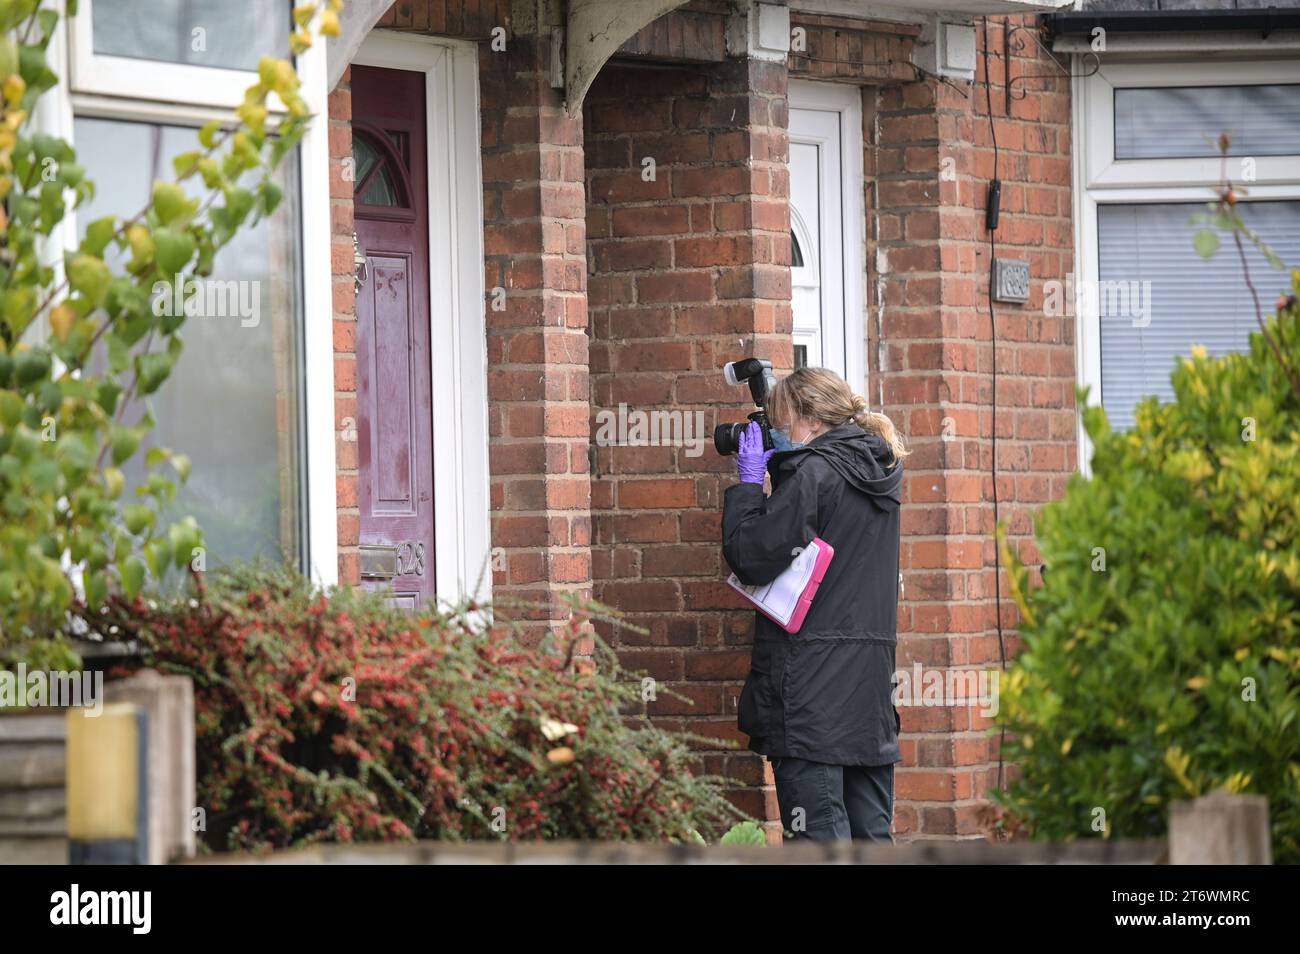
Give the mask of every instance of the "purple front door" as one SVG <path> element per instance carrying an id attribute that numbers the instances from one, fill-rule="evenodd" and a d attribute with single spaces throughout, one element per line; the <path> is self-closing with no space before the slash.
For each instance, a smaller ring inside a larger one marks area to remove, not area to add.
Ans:
<path id="1" fill-rule="evenodd" d="M 357 289 L 356 371 L 358 414 L 360 541 L 363 586 L 392 591 L 394 602 L 413 609 L 435 594 L 428 245 L 424 74 L 353 65 L 351 75 L 353 113 L 354 209 L 358 254 L 364 258 Z"/>

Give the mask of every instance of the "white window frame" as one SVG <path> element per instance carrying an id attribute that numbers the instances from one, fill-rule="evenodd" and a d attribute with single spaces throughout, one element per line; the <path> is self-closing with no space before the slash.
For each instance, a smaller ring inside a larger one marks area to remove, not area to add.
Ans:
<path id="1" fill-rule="evenodd" d="M 841 239 L 843 279 L 843 325 L 839 342 L 827 341 L 835 336 L 835 330 L 828 329 L 823 315 L 821 348 L 825 365 L 842 373 L 855 392 L 868 394 L 865 324 L 865 232 L 866 228 L 863 171 L 863 145 L 861 91 L 857 87 L 841 84 L 800 80 L 790 80 L 788 98 L 790 108 L 836 113 L 839 124 L 839 174 L 841 182 Z M 827 289 L 827 270 L 834 267 L 820 252 L 805 245 L 803 249 L 806 263 L 815 258 L 821 271 L 820 281 L 823 294 Z M 792 141 L 815 141 L 791 135 Z M 842 354 L 843 367 L 837 367 Z M 823 209 L 822 222 L 828 221 Z"/>
<path id="2" fill-rule="evenodd" d="M 1203 58 L 1194 61 L 1142 60 L 1105 61 L 1099 71 L 1089 76 L 1090 63 L 1076 54 L 1072 84 L 1073 167 L 1072 172 L 1076 278 L 1087 287 L 1095 287 L 1099 279 L 1098 244 L 1098 208 L 1104 204 L 1211 202 L 1223 171 L 1220 157 L 1118 160 L 1114 158 L 1114 91 L 1118 88 L 1133 88 L 1300 84 L 1300 60 L 1210 61 Z M 1076 380 L 1089 388 L 1088 405 L 1101 405 L 1100 320 L 1095 308 L 1096 296 L 1085 296 L 1080 304 L 1088 310 L 1076 314 Z M 1300 156 L 1255 156 L 1255 180 L 1245 184 L 1251 201 L 1300 199 Z M 1089 475 L 1092 446 L 1083 427 L 1081 414 L 1078 426 L 1078 465 L 1083 475 Z"/>
<path id="3" fill-rule="evenodd" d="M 492 583 L 488 449 L 486 324 L 477 46 L 470 42 L 376 30 L 367 35 L 352 64 L 424 73 L 426 106 L 430 337 L 434 476 L 435 578 L 438 601 L 453 604 L 472 598 L 481 602 L 490 599 Z M 328 215 L 329 193 L 327 188 L 304 201 L 319 204 Z M 323 287 L 328 288 L 329 248 L 316 261 L 326 272 Z"/>
<path id="4" fill-rule="evenodd" d="M 61 75 L 71 76 L 71 90 L 100 96 L 121 97 L 182 104 L 234 108 L 242 102 L 245 90 L 255 81 L 256 71 L 203 66 L 133 58 L 95 53 L 93 39 L 93 8 L 95 0 L 81 0 L 77 14 L 68 24 L 68 71 Z M 289 4 L 285 3 L 285 17 L 289 16 Z"/>
<path id="5" fill-rule="evenodd" d="M 300 515 L 302 557 L 313 580 L 324 587 L 338 581 L 337 515 L 330 245 L 327 73 L 325 43 L 319 40 L 295 61 L 308 107 L 318 119 L 311 123 L 299 145 L 300 239 L 303 273 L 301 398 L 304 403 L 304 430 L 301 443 L 304 501 Z M 149 87 L 155 98 L 148 98 L 140 85 L 121 93 L 126 82 L 121 76 L 102 87 L 77 87 L 76 82 L 62 81 L 41 98 L 33 121 L 38 129 L 75 145 L 74 118 L 80 116 L 196 126 L 213 119 L 230 120 L 247 87 L 256 80 L 252 71 L 219 71 L 238 74 L 240 86 L 232 102 L 217 101 L 230 90 L 198 96 L 192 102 L 178 102 L 177 88 L 157 81 L 153 62 L 100 56 L 117 62 L 116 67 L 140 75 L 145 68 L 152 72 Z M 88 49 L 91 3 L 84 0 L 75 18 L 61 20 L 47 51 L 47 63 L 60 77 L 73 77 L 73 46 L 77 32 L 84 34 L 83 47 Z M 43 246 L 43 257 L 61 267 L 63 249 L 75 249 L 79 242 L 75 211 L 70 210 Z M 208 68 L 180 66 L 206 75 L 216 72 Z M 273 111 L 268 124 L 277 121 Z"/>

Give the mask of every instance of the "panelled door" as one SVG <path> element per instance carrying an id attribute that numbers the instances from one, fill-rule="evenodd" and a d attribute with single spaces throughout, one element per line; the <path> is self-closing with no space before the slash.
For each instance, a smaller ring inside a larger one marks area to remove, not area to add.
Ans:
<path id="1" fill-rule="evenodd" d="M 361 571 L 366 588 L 388 590 L 396 604 L 413 609 L 434 595 L 434 508 L 428 248 L 425 74 L 355 65 L 352 69 L 354 214 L 357 246 L 356 365 Z"/>

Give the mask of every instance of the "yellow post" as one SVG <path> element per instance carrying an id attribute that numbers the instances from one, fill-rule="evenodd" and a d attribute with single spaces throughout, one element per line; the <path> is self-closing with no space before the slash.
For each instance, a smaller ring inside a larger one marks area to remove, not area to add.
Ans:
<path id="1" fill-rule="evenodd" d="M 82 708 L 70 709 L 67 716 L 67 821 L 71 863 L 145 863 L 145 793 L 144 776 L 146 736 L 143 711 L 132 703 L 107 704 L 97 716 Z"/>

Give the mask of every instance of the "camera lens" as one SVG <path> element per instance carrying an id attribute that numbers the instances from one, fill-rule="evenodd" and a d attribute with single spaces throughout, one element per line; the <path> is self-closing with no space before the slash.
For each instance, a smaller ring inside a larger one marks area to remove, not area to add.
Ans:
<path id="1" fill-rule="evenodd" d="M 714 436 L 714 443 L 715 449 L 719 455 L 728 456 L 738 452 L 740 434 L 748 424 L 732 423 L 718 425 L 715 429 Z"/>

